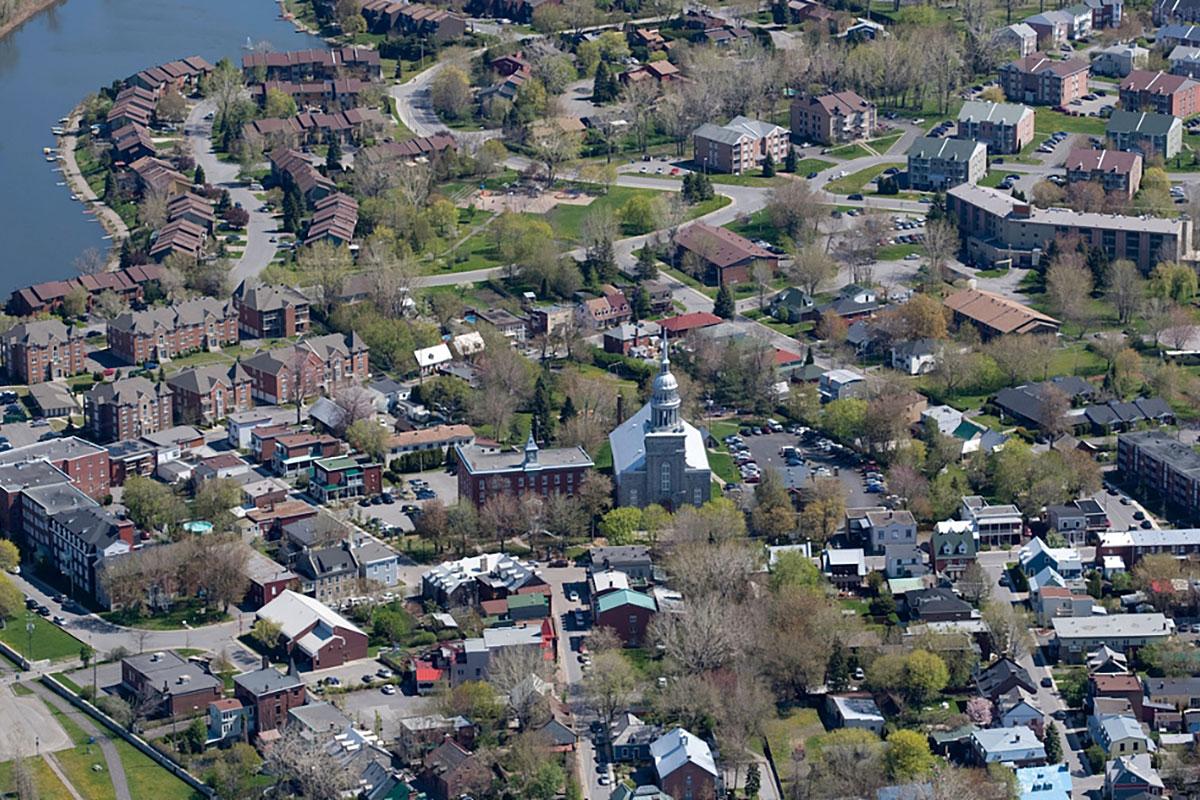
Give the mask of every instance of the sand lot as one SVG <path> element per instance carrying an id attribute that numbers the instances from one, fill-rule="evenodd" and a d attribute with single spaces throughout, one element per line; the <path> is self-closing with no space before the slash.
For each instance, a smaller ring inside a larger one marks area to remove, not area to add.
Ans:
<path id="1" fill-rule="evenodd" d="M 481 210 L 493 213 L 498 213 L 506 211 L 520 213 L 545 214 L 559 204 L 568 205 L 586 206 L 591 204 L 595 198 L 584 193 L 568 192 L 539 192 L 532 194 L 522 191 L 516 191 L 510 194 L 483 190 L 472 194 L 463 205 L 467 206 L 472 205 Z"/>
<path id="2" fill-rule="evenodd" d="M 34 756 L 37 751 L 44 752 L 60 751 L 71 748 L 73 744 L 63 729 L 52 715 L 46 705 L 36 696 L 15 696 L 8 686 L 0 686 L 0 719 L 3 723 L 0 727 L 0 763 L 20 757 Z"/>

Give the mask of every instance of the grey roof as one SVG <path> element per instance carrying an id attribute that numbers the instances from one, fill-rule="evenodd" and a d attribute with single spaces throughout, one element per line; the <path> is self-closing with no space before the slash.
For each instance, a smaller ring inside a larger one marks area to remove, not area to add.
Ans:
<path id="1" fill-rule="evenodd" d="M 168 378 L 166 382 L 169 386 L 180 389 L 196 394 L 209 394 L 217 385 L 232 386 L 234 382 L 251 381 L 250 377 L 242 368 L 240 363 L 229 367 L 218 365 L 212 365 L 184 370 Z"/>
<path id="2" fill-rule="evenodd" d="M 42 347 L 76 338 L 82 337 L 82 332 L 75 328 L 69 328 L 59 319 L 47 319 L 20 323 L 9 329 L 3 336 L 3 342 L 8 343 L 23 343 L 30 346 Z"/>
<path id="3" fill-rule="evenodd" d="M 235 296 L 239 297 L 242 304 L 251 309 L 261 311 L 270 311 L 279 310 L 289 305 L 308 305 L 309 301 L 307 297 L 296 289 L 285 285 L 253 286 L 247 287 L 244 281 L 235 291 Z"/>
<path id="4" fill-rule="evenodd" d="M 17 491 L 42 486 L 68 484 L 71 480 L 69 476 L 45 460 L 35 460 L 18 462 L 9 464 L 0 464 L 0 487 L 11 494 Z"/>
<path id="5" fill-rule="evenodd" d="M 72 436 L 53 439 L 16 448 L 0 454 L 0 465 L 45 459 L 51 461 L 70 460 L 103 452 L 105 448 L 76 437 Z"/>
<path id="6" fill-rule="evenodd" d="M 29 387 L 30 395 L 37 407 L 44 413 L 54 410 L 65 409 L 74 409 L 78 407 L 74 396 L 64 384 L 52 380 L 35 384 Z"/>
<path id="7" fill-rule="evenodd" d="M 1060 639 L 1075 639 L 1104 638 L 1115 639 L 1160 636 L 1166 637 L 1174 631 L 1174 624 L 1160 613 L 1145 613 L 1143 614 L 1118 614 L 1094 617 L 1071 617 L 1053 618 L 1052 623 L 1056 636 Z"/>
<path id="8" fill-rule="evenodd" d="M 295 568 L 298 573 L 310 579 L 318 579 L 337 574 L 357 571 L 357 567 L 349 551 L 340 546 L 333 546 L 305 552 L 298 560 Z"/>
<path id="9" fill-rule="evenodd" d="M 1200 454 L 1169 434 L 1159 431 L 1153 430 L 1122 434 L 1118 440 L 1129 443 L 1140 449 L 1153 454 L 1155 459 L 1171 465 L 1172 469 L 1181 473 L 1200 477 Z"/>
<path id="10" fill-rule="evenodd" d="M 234 683 L 255 697 L 260 697 L 267 694 L 285 691 L 303 686 L 303 681 L 297 676 L 281 672 L 271 667 L 267 667 L 255 671 L 241 674 L 234 677 Z"/>
<path id="11" fill-rule="evenodd" d="M 202 297 L 163 307 L 158 307 L 137 312 L 129 312 L 119 316 L 108 323 L 110 329 L 145 335 L 150 335 L 157 329 L 171 330 L 178 327 L 200 326 L 208 319 L 226 319 L 234 315 L 231 302 L 208 297 Z"/>
<path id="12" fill-rule="evenodd" d="M 511 591 L 515 591 L 533 580 L 536 576 L 535 571 L 529 566 L 506 554 L 498 553 L 491 553 L 466 558 L 456 561 L 443 562 L 422 574 L 422 581 L 428 583 L 443 592 L 450 594 L 463 584 L 478 579 L 486 579 L 493 583 L 499 583 Z"/>
<path id="13" fill-rule="evenodd" d="M 153 383 L 145 377 L 128 377 L 109 383 L 98 383 L 86 393 L 89 401 L 95 404 L 136 405 L 146 398 L 156 400 L 161 397 L 170 395 L 171 391 L 166 385 Z"/>
<path id="14" fill-rule="evenodd" d="M 593 567 L 600 567 L 618 569 L 629 566 L 650 566 L 652 562 L 648 548 L 641 545 L 629 545 L 627 546 L 602 546 L 592 547 L 588 552 L 590 562 Z"/>
<path id="15" fill-rule="evenodd" d="M 48 516 L 52 516 L 57 513 L 95 505 L 95 502 L 72 484 L 49 484 L 25 490 L 23 493 L 29 500 L 44 509 Z"/>
<path id="16" fill-rule="evenodd" d="M 101 551 L 118 541 L 118 519 L 108 511 L 98 506 L 93 505 L 61 511 L 53 515 L 54 522 L 69 532 L 79 541 L 87 545 L 89 551 Z"/>
<path id="17" fill-rule="evenodd" d="M 142 438 L 148 442 L 158 447 L 171 447 L 187 441 L 192 441 L 203 438 L 203 433 L 191 426 L 173 426 L 175 427 L 143 435 Z"/>
<path id="18" fill-rule="evenodd" d="M 537 448 L 537 464 L 527 464 L 524 450 L 500 450 L 476 444 L 457 444 L 454 448 L 461 461 L 471 474 L 490 473 L 500 473 L 523 470 L 534 472 L 541 468 L 572 467 L 591 467 L 594 463 L 582 447 Z"/>
<path id="19" fill-rule="evenodd" d="M 398 554 L 393 550 L 377 540 L 369 537 L 364 537 L 355 542 L 353 552 L 354 558 L 361 564 L 369 564 L 398 559 Z"/>
<path id="20" fill-rule="evenodd" d="M 721 142 L 725 144 L 733 145 L 738 143 L 743 137 L 762 138 L 777 130 L 781 130 L 779 126 L 742 116 L 736 116 L 727 125 L 721 126 L 706 122 L 694 131 L 693 136 Z"/>
<path id="21" fill-rule="evenodd" d="M 134 656 L 124 659 L 126 663 L 146 677 L 148 686 L 167 695 L 185 694 L 201 690 L 218 689 L 222 686 L 221 681 L 206 672 L 199 666 L 184 660 L 172 651 L 162 651 Z"/>
<path id="22" fill-rule="evenodd" d="M 1024 105 L 1016 104 L 981 101 L 966 101 L 963 105 L 958 116 L 958 122 L 998 122 L 1006 125 L 1015 126 L 1023 119 L 1026 114 L 1032 115 L 1033 111 Z"/>
<path id="23" fill-rule="evenodd" d="M 318 702 L 292 708 L 288 712 L 289 717 L 313 733 L 340 733 L 353 726 L 353 721 L 334 705 L 328 702 Z"/>
<path id="24" fill-rule="evenodd" d="M 850 696 L 830 695 L 830 699 L 836 707 L 844 720 L 867 721 L 876 721 L 883 722 L 884 718 L 874 700 L 869 696 Z"/>
<path id="25" fill-rule="evenodd" d="M 1180 121 L 1176 116 L 1149 112 L 1137 112 L 1117 109 L 1113 111 L 1106 128 L 1107 134 L 1126 133 L 1134 133 L 1147 136 L 1160 136 L 1165 135 L 1174 127 L 1182 125 Z"/>
<path id="26" fill-rule="evenodd" d="M 1006 192 L 969 183 L 962 183 L 947 190 L 948 195 L 997 216 L 1006 217 L 1019 205 L 1030 208 L 1027 222 L 1058 226 L 1072 226 L 1105 230 L 1130 230 L 1179 236 L 1182 226 L 1181 220 L 1143 216 L 1127 216 L 1101 213 L 1079 212 L 1064 208 L 1038 208 L 1019 201 Z"/>
<path id="27" fill-rule="evenodd" d="M 920 137 L 915 140 L 907 153 L 908 157 L 926 160 L 957 161 L 969 161 L 979 148 L 987 148 L 981 143 L 967 139 Z"/>

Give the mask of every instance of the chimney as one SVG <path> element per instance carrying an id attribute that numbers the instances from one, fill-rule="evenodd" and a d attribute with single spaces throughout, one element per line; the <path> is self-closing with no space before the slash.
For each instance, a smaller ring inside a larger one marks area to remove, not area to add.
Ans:
<path id="1" fill-rule="evenodd" d="M 261 668 L 265 670 L 270 668 L 271 664 L 269 658 L 264 654 L 261 661 Z"/>

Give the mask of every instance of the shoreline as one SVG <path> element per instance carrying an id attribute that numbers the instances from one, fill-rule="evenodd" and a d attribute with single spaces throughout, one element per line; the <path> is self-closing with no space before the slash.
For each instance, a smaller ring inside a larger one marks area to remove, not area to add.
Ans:
<path id="1" fill-rule="evenodd" d="M 119 262 L 119 253 L 122 242 L 130 236 L 130 232 L 124 220 L 96 194 L 81 173 L 75 158 L 75 150 L 78 138 L 76 134 L 65 134 L 56 139 L 59 150 L 62 173 L 70 191 L 78 197 L 85 214 L 90 212 L 98 221 L 111 238 L 107 254 L 107 269 L 114 269 Z M 82 112 L 82 103 L 73 108 L 68 116 L 67 130 L 78 131 Z"/>
<path id="2" fill-rule="evenodd" d="M 29 4 L 18 11 L 12 19 L 0 26 L 0 39 L 4 38 L 17 29 L 34 16 L 41 12 L 66 1 L 67 0 L 31 0 Z"/>

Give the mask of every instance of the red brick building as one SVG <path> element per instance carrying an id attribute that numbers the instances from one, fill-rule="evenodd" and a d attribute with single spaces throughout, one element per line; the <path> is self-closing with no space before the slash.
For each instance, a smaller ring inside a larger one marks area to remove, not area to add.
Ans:
<path id="1" fill-rule="evenodd" d="M 23 488 L 64 482 L 47 471 L 41 478 L 32 477 L 34 463 L 46 463 L 63 474 L 70 483 L 94 500 L 102 500 L 110 491 L 110 462 L 108 449 L 76 437 L 70 436 L 35 443 L 0 453 L 0 510 L 6 513 L 0 522 L 7 521 L 11 532 L 22 528 L 8 515 L 14 512 Z"/>
<path id="2" fill-rule="evenodd" d="M 309 494 L 321 504 L 334 500 L 378 495 L 382 490 L 382 465 L 372 462 L 367 456 L 343 456 L 318 460 L 313 463 L 313 473 L 308 486 Z"/>
<path id="3" fill-rule="evenodd" d="M 366 633 L 318 600 L 290 590 L 286 590 L 257 611 L 257 618 L 270 620 L 280 626 L 280 638 L 291 659 L 302 668 L 317 670 L 335 667 L 367 656 L 368 638 Z"/>
<path id="4" fill-rule="evenodd" d="M 1041 53 L 1035 53 L 1010 63 L 1000 69 L 1000 82 L 1006 97 L 1010 102 L 1066 107 L 1074 100 L 1082 98 L 1087 92 L 1087 82 L 1090 66 L 1088 60 L 1072 59 L 1064 61 L 1053 60 Z"/>
<path id="5" fill-rule="evenodd" d="M 345 452 L 346 444 L 332 435 L 305 432 L 279 435 L 275 438 L 271 460 L 267 462 L 278 475 L 294 475 L 311 468 L 316 461 L 340 455 Z"/>
<path id="6" fill-rule="evenodd" d="M 96 442 L 110 442 L 141 437 L 173 426 L 172 391 L 164 384 L 155 384 L 143 377 L 130 377 L 107 383 L 97 384 L 85 394 L 84 408 L 85 428 Z"/>
<path id="7" fill-rule="evenodd" d="M 658 786 L 676 800 L 716 800 L 717 771 L 710 747 L 704 740 L 681 728 L 675 728 L 651 743 L 650 752 L 658 779 Z"/>
<path id="8" fill-rule="evenodd" d="M 648 595 L 628 589 L 620 589 L 602 594 L 597 598 L 593 598 L 593 608 L 595 620 L 595 627 L 608 627 L 613 629 L 627 647 L 638 647 L 646 642 L 646 629 L 657 610 L 656 601 Z"/>
<path id="9" fill-rule="evenodd" d="M 61 307 L 64 297 L 81 286 L 88 295 L 88 306 L 101 292 L 110 291 L 130 302 L 142 300 L 146 284 L 159 280 L 162 274 L 162 267 L 154 264 L 147 264 L 65 280 L 44 282 L 15 290 L 8 301 L 8 310 L 11 315 L 24 317 L 54 311 Z"/>
<path id="10" fill-rule="evenodd" d="M 137 702 L 144 698 L 155 705 L 155 713 L 167 716 L 189 715 L 206 709 L 209 703 L 220 700 L 223 686 L 221 681 L 206 672 L 197 664 L 186 661 L 172 651 L 156 651 L 123 659 L 121 663 L 122 682 L 120 687 Z"/>
<path id="11" fill-rule="evenodd" d="M 369 348 L 355 332 L 347 336 L 334 334 L 306 339 L 292 346 L 262 352 L 241 363 L 252 381 L 252 395 L 255 399 L 271 404 L 293 401 L 298 396 L 306 398 L 320 393 L 331 394 L 344 387 L 365 382 L 369 377 Z"/>
<path id="12" fill-rule="evenodd" d="M 242 337 L 250 339 L 270 339 L 287 338 L 306 334 L 309 330 L 309 299 L 294 288 L 283 286 L 248 286 L 242 282 L 233 293 L 233 303 L 238 313 L 239 329 Z"/>
<path id="13" fill-rule="evenodd" d="M 503 450 L 498 447 L 479 444 L 456 445 L 454 449 L 458 465 L 458 486 L 460 498 L 469 499 L 477 508 L 481 508 L 489 497 L 501 494 L 519 496 L 529 492 L 535 492 L 544 496 L 555 494 L 574 495 L 584 477 L 594 466 L 593 461 L 581 447 L 538 449 L 531 436 L 523 451 Z"/>
<path id="14" fill-rule="evenodd" d="M 5 368 L 13 383 L 32 384 L 68 377 L 86 372 L 86 351 L 84 335 L 81 329 L 69 328 L 57 318 L 20 323 L 8 330 L 0 340 Z"/>
<path id="15" fill-rule="evenodd" d="M 767 264 L 773 275 L 780 261 L 778 256 L 726 228 L 695 222 L 677 231 L 674 240 L 676 262 L 682 264 L 685 271 L 691 271 L 701 276 L 706 283 L 716 286 L 746 282 L 751 279 L 754 266 L 759 263 Z"/>
<path id="16" fill-rule="evenodd" d="M 285 500 L 267 505 L 258 506 L 246 512 L 246 517 L 262 537 L 275 540 L 279 535 L 283 527 L 291 523 L 317 516 L 318 508 L 301 500 Z"/>
<path id="17" fill-rule="evenodd" d="M 228 367 L 217 365 L 188 369 L 170 377 L 166 382 L 172 391 L 175 420 L 181 424 L 210 424 L 225 418 L 228 414 L 250 410 L 253 406 L 251 376 L 238 364 Z"/>
<path id="18" fill-rule="evenodd" d="M 1129 111 L 1148 111 L 1184 118 L 1200 113 L 1200 83 L 1185 76 L 1171 74 L 1164 71 L 1132 70 L 1120 85 L 1120 100 L 1122 108 Z"/>
<path id="19" fill-rule="evenodd" d="M 304 683 L 297 675 L 281 673 L 265 663 L 262 669 L 234 676 L 235 698 L 241 701 L 244 707 L 250 709 L 250 729 L 256 733 L 276 730 L 287 722 L 289 709 L 304 705 L 306 701 L 306 688 Z"/>
<path id="20" fill-rule="evenodd" d="M 108 323 L 108 340 L 112 353 L 124 363 L 139 364 L 149 361 L 160 361 L 199 350 L 213 350 L 239 341 L 237 315 L 231 303 L 203 297 L 170 306 L 123 314 Z"/>

